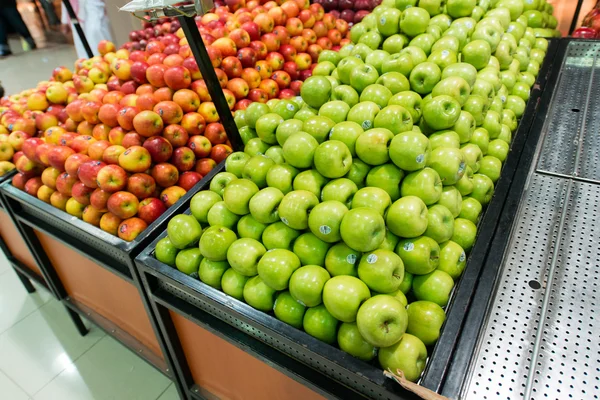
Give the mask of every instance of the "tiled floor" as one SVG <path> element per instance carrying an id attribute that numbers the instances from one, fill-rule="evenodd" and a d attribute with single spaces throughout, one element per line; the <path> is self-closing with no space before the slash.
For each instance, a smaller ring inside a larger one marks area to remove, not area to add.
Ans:
<path id="1" fill-rule="evenodd" d="M 0 251 L 0 400 L 155 400 L 174 400 L 178 398 L 175 388 L 167 378 L 94 326 L 84 338 L 79 335 L 61 304 L 42 288 L 33 294 L 28 294 Z M 69 46 L 63 45 L 9 57 L 0 61 L 0 79 L 8 95 L 35 86 L 38 81 L 49 79 L 53 68 L 60 65 L 72 67 L 76 52 Z"/>

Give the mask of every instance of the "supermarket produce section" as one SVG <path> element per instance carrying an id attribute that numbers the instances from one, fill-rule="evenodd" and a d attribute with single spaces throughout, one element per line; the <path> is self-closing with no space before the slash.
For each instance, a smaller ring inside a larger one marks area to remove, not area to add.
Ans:
<path id="1" fill-rule="evenodd" d="M 56 69 L 50 81 L 0 100 L 0 246 L 29 292 L 36 281 L 62 302 L 81 335 L 88 333 L 80 318 L 87 318 L 174 381 L 181 399 L 227 398 L 358 399 L 468 398 L 596 398 L 600 376 L 600 348 L 594 338 L 597 288 L 599 172 L 598 93 L 600 44 L 593 40 L 558 38 L 553 7 L 544 0 L 365 1 L 354 13 L 349 2 L 260 1 L 222 3 L 200 16 L 192 5 L 146 11 L 151 16 L 121 49 L 102 41 L 96 57 Z M 384 374 L 384 370 L 408 380 L 401 385 Z"/>

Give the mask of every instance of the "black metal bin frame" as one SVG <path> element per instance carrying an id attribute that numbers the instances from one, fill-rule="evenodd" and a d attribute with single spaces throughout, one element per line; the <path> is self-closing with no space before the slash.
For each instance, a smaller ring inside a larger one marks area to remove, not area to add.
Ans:
<path id="1" fill-rule="evenodd" d="M 174 311 L 202 327 L 210 331 L 327 397 L 352 398 L 409 399 L 416 397 L 384 377 L 380 369 L 359 360 L 227 295 L 156 260 L 153 254 L 156 243 L 167 235 L 165 231 L 135 259 L 143 283 L 172 356 L 176 370 L 190 398 L 201 398 L 209 394 L 194 382 L 169 311 Z M 500 265 L 486 263 L 491 252 L 497 252 L 495 237 L 510 212 L 508 206 L 514 198 L 511 188 L 515 175 L 520 176 L 522 158 L 538 140 L 539 134 L 530 134 L 532 128 L 538 128 L 534 122 L 539 120 L 540 98 L 550 96 L 557 80 L 552 66 L 562 61 L 559 50 L 565 51 L 564 40 L 551 40 L 546 57 L 510 150 L 493 198 L 487 208 L 478 228 L 478 236 L 462 277 L 455 289 L 447 311 L 447 318 L 442 334 L 430 355 L 428 365 L 420 382 L 423 386 L 451 397 L 457 394 L 456 383 L 447 377 L 458 378 L 451 373 L 461 368 L 467 368 L 469 363 L 464 345 L 475 340 L 467 335 L 481 326 L 481 321 L 465 318 L 470 309 L 483 316 L 486 304 L 477 297 L 481 292 L 491 294 L 489 271 L 496 272 Z M 479 285 L 485 279 L 485 285 Z"/>

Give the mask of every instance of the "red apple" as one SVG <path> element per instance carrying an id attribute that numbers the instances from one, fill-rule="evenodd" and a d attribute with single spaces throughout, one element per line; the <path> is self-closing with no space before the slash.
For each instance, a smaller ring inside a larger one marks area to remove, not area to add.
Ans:
<path id="1" fill-rule="evenodd" d="M 108 198 L 110 197 L 111 193 L 102 190 L 98 188 L 91 193 L 90 199 L 90 204 L 96 209 L 104 212 L 106 209 Z"/>
<path id="2" fill-rule="evenodd" d="M 90 160 L 81 164 L 78 170 L 77 174 L 80 180 L 88 187 L 94 189 L 98 187 L 97 178 L 99 172 L 106 164 L 103 162 L 94 160 Z"/>
<path id="3" fill-rule="evenodd" d="M 196 161 L 196 157 L 193 151 L 188 147 L 179 147 L 173 151 L 173 154 L 171 159 L 171 163 L 176 166 L 177 169 L 182 172 L 191 170 L 194 166 Z"/>
<path id="4" fill-rule="evenodd" d="M 145 221 L 148 224 L 150 224 L 160 217 L 167 209 L 163 202 L 156 198 L 146 198 L 140 202 L 138 210 L 138 217 Z"/>
<path id="5" fill-rule="evenodd" d="M 167 86 L 174 90 L 184 89 L 188 87 L 192 82 L 192 78 L 188 69 L 184 67 L 180 66 L 176 66 L 166 69 L 164 76 L 165 82 Z"/>
<path id="6" fill-rule="evenodd" d="M 65 166 L 67 159 L 76 154 L 75 151 L 68 147 L 62 146 L 54 146 L 49 152 L 48 157 L 48 161 L 49 165 L 59 171 L 65 171 Z M 88 157 L 83 155 L 82 155 L 84 157 Z"/>
<path id="7" fill-rule="evenodd" d="M 126 171 L 122 167 L 113 164 L 104 166 L 97 174 L 97 181 L 98 187 L 102 190 L 107 192 L 112 193 L 122 190 L 126 187 L 127 183 L 128 176 Z"/>
<path id="8" fill-rule="evenodd" d="M 217 163 L 219 163 L 229 156 L 233 151 L 230 146 L 223 144 L 218 144 L 212 148 L 210 157 Z"/>
<path id="9" fill-rule="evenodd" d="M 112 145 L 107 141 L 105 140 L 101 140 L 91 144 L 88 148 L 88 156 L 93 160 L 101 160 L 103 159 L 103 155 L 106 149 Z"/>
<path id="10" fill-rule="evenodd" d="M 185 195 L 186 191 L 182 188 L 178 186 L 172 186 L 165 189 L 161 192 L 160 197 L 161 201 L 164 203 L 167 208 L 175 204 L 179 199 Z"/>
<path id="11" fill-rule="evenodd" d="M 160 115 L 153 111 L 146 110 L 142 111 L 133 118 L 133 126 L 136 132 L 140 135 L 144 137 L 149 137 L 153 136 L 158 135 L 162 132 L 164 124 L 162 119 Z"/>
<path id="12" fill-rule="evenodd" d="M 119 217 L 109 212 L 103 214 L 100 220 L 99 226 L 102 230 L 111 234 L 117 236 L 118 232 L 118 228 L 122 221 Z"/>
<path id="13" fill-rule="evenodd" d="M 84 163 L 92 160 L 89 156 L 80 153 L 76 153 L 68 157 L 65 161 L 64 166 L 64 170 L 70 175 L 76 177 L 80 166 Z"/>
<path id="14" fill-rule="evenodd" d="M 25 184 L 24 188 L 25 192 L 32 196 L 37 197 L 38 190 L 43 186 L 43 183 L 40 177 L 33 177 L 35 178 L 30 178 Z"/>
<path id="15" fill-rule="evenodd" d="M 129 177 L 130 178 L 126 181 L 127 185 L 127 191 L 135 195 L 139 199 L 141 200 L 152 196 L 156 190 L 156 183 L 153 177 L 147 174 L 143 173 L 136 173 Z"/>
<path id="16" fill-rule="evenodd" d="M 88 187 L 82 182 L 76 182 L 72 188 L 72 197 L 76 200 L 81 204 L 85 206 L 90 204 L 90 197 L 94 190 Z"/>
<path id="17" fill-rule="evenodd" d="M 140 111 L 137 107 L 124 106 L 118 113 L 117 119 L 119 126 L 125 130 L 130 131 L 134 129 L 133 120 Z"/>
<path id="18" fill-rule="evenodd" d="M 195 112 L 191 112 L 184 115 L 184 116 L 181 122 L 181 125 L 189 135 L 199 135 L 203 133 L 205 129 L 206 123 L 205 118 L 199 113 Z M 179 147 L 181 146 L 176 146 L 172 141 L 173 147 Z M 207 104 L 206 102 L 202 104 Z M 187 144 L 187 137 L 186 142 Z"/>
<path id="19" fill-rule="evenodd" d="M 165 124 L 175 124 L 180 122 L 183 116 L 183 112 L 180 106 L 176 103 L 172 101 L 164 101 L 155 105 L 153 111 L 160 116 Z M 134 120 L 134 126 L 135 124 L 135 118 Z M 162 132 L 162 126 L 161 129 Z"/>
<path id="20" fill-rule="evenodd" d="M 105 149 L 102 155 L 102 161 L 109 165 L 111 164 L 118 165 L 118 159 L 121 154 L 126 151 L 126 148 L 120 145 L 111 145 Z"/>
<path id="21" fill-rule="evenodd" d="M 138 211 L 139 202 L 137 198 L 131 193 L 121 191 L 112 194 L 109 198 L 107 203 L 107 207 L 108 211 L 112 213 L 116 216 L 122 219 L 132 218 Z"/>
<path id="22" fill-rule="evenodd" d="M 72 196 L 72 190 L 73 186 L 78 180 L 76 175 L 71 175 L 65 172 L 56 178 L 56 190 L 66 196 Z"/>
<path id="23" fill-rule="evenodd" d="M 131 77 L 135 83 L 140 84 L 147 83 L 146 72 L 149 67 L 148 63 L 144 61 L 136 61 L 131 64 Z"/>
<path id="24" fill-rule="evenodd" d="M 159 136 L 154 137 L 150 138 L 144 142 L 143 147 L 147 149 L 151 156 L 153 162 L 156 163 L 166 162 L 171 156 L 173 152 L 173 147 L 170 142 L 166 138 Z"/>
<path id="25" fill-rule="evenodd" d="M 267 46 L 262 42 L 258 40 L 256 40 L 251 42 L 249 47 L 253 49 L 256 53 L 256 56 L 257 60 L 264 60 L 266 57 L 268 53 Z"/>
<path id="26" fill-rule="evenodd" d="M 172 186 L 176 184 L 179 178 L 179 172 L 177 168 L 173 164 L 167 163 L 156 164 L 151 170 L 151 174 L 154 179 L 159 186 L 164 187 L 168 187 Z"/>
<path id="27" fill-rule="evenodd" d="M 152 160 L 149 152 L 144 147 L 138 146 L 130 147 L 124 152 L 119 156 L 119 165 L 128 172 L 135 173 L 139 172 L 143 172 L 149 169 L 151 165 Z"/>

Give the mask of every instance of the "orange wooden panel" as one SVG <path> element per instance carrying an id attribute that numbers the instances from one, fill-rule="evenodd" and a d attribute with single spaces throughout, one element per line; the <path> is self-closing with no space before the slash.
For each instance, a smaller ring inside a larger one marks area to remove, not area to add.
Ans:
<path id="1" fill-rule="evenodd" d="M 138 291 L 133 285 L 108 271 L 82 255 L 43 233 L 35 231 L 68 294 L 74 299 L 84 304 L 128 333 L 150 349 L 158 356 L 164 360 L 161 350 Z"/>
<path id="2" fill-rule="evenodd" d="M 9 249 L 13 257 L 14 257 L 40 276 L 43 280 L 43 277 L 39 268 L 27 246 L 8 215 L 2 210 L 0 210 L 0 235 Z"/>
<path id="3" fill-rule="evenodd" d="M 222 399 L 265 400 L 277 399 L 296 400 L 323 400 L 322 396 L 226 341 L 202 328 L 178 314 L 170 311 L 175 326 L 194 380 L 198 385 Z"/>

